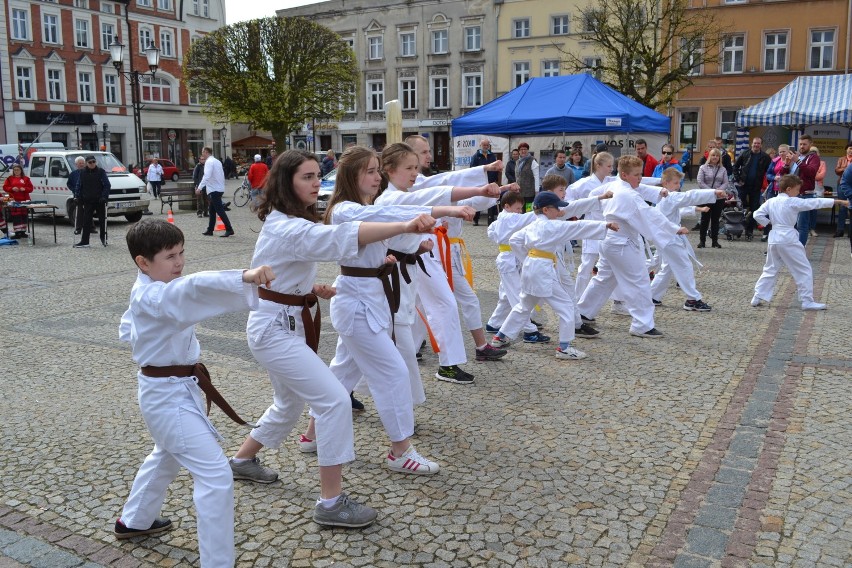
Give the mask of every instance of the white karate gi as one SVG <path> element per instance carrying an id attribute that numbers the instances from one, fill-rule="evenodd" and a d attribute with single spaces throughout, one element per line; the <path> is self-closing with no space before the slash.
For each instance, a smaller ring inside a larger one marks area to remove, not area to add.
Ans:
<path id="1" fill-rule="evenodd" d="M 797 286 L 799 298 L 803 305 L 814 302 L 813 295 L 813 273 L 804 247 L 798 239 L 798 231 L 795 226 L 799 212 L 833 207 L 835 200 L 828 198 L 819 198 L 801 199 L 797 197 L 791 197 L 785 193 L 780 194 L 764 202 L 753 215 L 758 224 L 765 226 L 771 222 L 772 229 L 769 234 L 767 255 L 763 271 L 755 286 L 755 296 L 767 302 L 772 300 L 777 274 L 783 264 L 787 267 Z"/>
<path id="2" fill-rule="evenodd" d="M 350 394 L 321 359 L 306 344 L 300 306 L 287 306 L 261 299 L 259 309 L 249 315 L 247 326 L 248 345 L 257 361 L 267 370 L 273 389 L 273 403 L 264 413 L 251 433 L 253 439 L 268 447 L 278 448 L 300 418 L 306 402 L 316 420 L 317 453 L 319 466 L 338 465 L 355 459 Z M 270 285 L 271 290 L 286 294 L 303 295 L 311 292 L 315 283 L 317 261 L 336 261 L 342 258 L 355 258 L 358 253 L 358 222 L 335 225 L 325 225 L 273 211 L 268 216 L 258 237 L 252 262 L 253 267 L 265 264 L 271 266 L 276 276 Z"/>
<path id="3" fill-rule="evenodd" d="M 139 469 L 121 516 L 124 526 L 135 529 L 148 529 L 160 512 L 168 486 L 185 466 L 193 477 L 193 499 L 197 514 L 197 527 L 201 565 L 205 568 L 234 566 L 233 476 L 228 461 L 218 443 L 221 438 L 207 417 L 203 394 L 193 377 L 154 378 L 145 376 L 140 371 L 137 376 L 139 405 L 144 421 L 155 443 L 153 450 Z M 248 309 L 256 309 L 258 305 L 257 288 L 242 282 L 242 271 L 201 272 L 165 283 L 157 281 L 140 272 L 131 292 L 129 309 L 122 315 L 119 338 L 131 344 L 134 361 L 141 367 L 154 366 L 193 365 L 198 362 L 201 351 L 194 327 L 199 322 L 222 314 Z"/>
<path id="4" fill-rule="evenodd" d="M 662 301 L 673 275 L 682 291 L 688 300 L 701 300 L 702 296 L 696 287 L 693 265 L 695 254 L 689 241 L 685 235 L 678 235 L 667 247 L 657 249 L 661 259 L 661 267 L 651 284 L 651 295 L 654 300 Z M 685 192 L 672 192 L 657 204 L 657 209 L 670 221 L 680 227 L 683 208 L 713 202 L 715 198 L 715 189 L 696 189 Z"/>
<path id="5" fill-rule="evenodd" d="M 558 220 L 549 220 L 543 215 L 537 215 L 536 220 L 510 237 L 509 243 L 517 257 L 524 259 L 521 275 L 521 291 L 519 303 L 513 307 L 501 328 L 501 333 L 513 340 L 528 320 L 535 305 L 546 301 L 559 317 L 559 342 L 564 343 L 572 341 L 575 335 L 575 326 L 573 292 L 567 288 L 574 285 L 570 279 L 566 281 L 564 277 L 567 272 L 559 259 L 555 260 L 528 256 L 530 249 L 536 249 L 557 254 L 561 252 L 571 239 L 582 238 L 602 238 L 607 232 L 605 222 L 595 221 L 583 221 L 565 222 Z"/>
<path id="6" fill-rule="evenodd" d="M 495 328 L 500 328 L 515 305 L 519 303 L 521 287 L 521 264 L 512 250 L 500 251 L 495 260 L 500 280 L 498 291 L 498 303 L 488 321 L 488 325 Z M 536 218 L 535 214 L 531 212 L 522 214 L 505 211 L 500 212 L 496 220 L 487 227 L 487 234 L 490 240 L 498 245 L 508 245 L 509 238 L 519 230 L 534 222 Z M 529 321 L 523 327 L 524 333 L 533 333 L 537 331 L 537 327 Z"/>
<path id="7" fill-rule="evenodd" d="M 366 379 L 381 421 L 391 441 L 400 443 L 414 434 L 414 419 L 411 384 L 408 376 L 399 372 L 407 365 L 391 337 L 391 313 L 381 280 L 375 278 L 340 275 L 335 280 L 336 294 L 331 301 L 331 321 L 339 335 L 335 355 L 329 367 L 348 392 L 352 391 L 363 375 Z M 333 224 L 355 221 L 389 222 L 408 221 L 423 213 L 429 214 L 432 207 L 420 206 L 363 205 L 351 202 L 343 202 L 333 206 L 331 219 Z M 384 264 L 388 248 L 388 241 L 380 241 L 361 246 L 356 258 L 345 258 L 339 262 L 342 267 L 379 268 Z M 423 235 L 406 235 L 406 241 L 397 239 L 393 248 L 407 253 L 416 252 Z"/>
<path id="8" fill-rule="evenodd" d="M 601 257 L 597 273 L 583 294 L 577 306 L 581 314 L 591 318 L 595 318 L 603 305 L 618 285 L 627 309 L 632 317 L 631 332 L 644 333 L 654 328 L 654 309 L 650 293 L 650 284 L 646 267 L 642 236 L 647 237 L 663 249 L 671 243 L 680 227 L 672 223 L 655 208 L 649 207 L 646 202 L 653 192 L 643 195 L 642 186 L 637 190 L 632 189 L 629 184 L 619 179 L 595 191 L 613 190 L 613 198 L 600 202 L 606 222 L 616 222 L 619 226 L 619 232 L 608 231 L 600 249 Z M 657 187 L 656 196 L 660 195 Z"/>

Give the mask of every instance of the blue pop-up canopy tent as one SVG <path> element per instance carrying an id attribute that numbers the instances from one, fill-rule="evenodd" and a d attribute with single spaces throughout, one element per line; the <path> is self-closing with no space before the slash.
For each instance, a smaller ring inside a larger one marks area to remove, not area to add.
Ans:
<path id="1" fill-rule="evenodd" d="M 573 75 L 532 79 L 502 96 L 459 118 L 452 120 L 452 136 L 475 135 L 473 134 L 511 137 L 515 135 L 540 135 L 566 133 L 670 133 L 670 118 L 652 110 L 605 85 L 588 74 Z"/>

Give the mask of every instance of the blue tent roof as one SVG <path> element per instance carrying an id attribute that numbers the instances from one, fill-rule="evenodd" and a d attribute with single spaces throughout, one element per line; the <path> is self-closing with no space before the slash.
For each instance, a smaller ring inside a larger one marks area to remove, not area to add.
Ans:
<path id="1" fill-rule="evenodd" d="M 763 102 L 737 112 L 737 126 L 789 126 L 798 127 L 817 124 L 827 124 L 848 125 L 852 124 L 852 76 L 848 75 L 800 76 Z"/>
<path id="2" fill-rule="evenodd" d="M 463 116 L 452 121 L 453 136 L 476 134 L 500 136 L 568 133 L 627 132 L 647 132 L 670 133 L 670 118 L 652 110 L 605 85 L 588 74 L 573 75 L 532 79 L 502 96 Z"/>

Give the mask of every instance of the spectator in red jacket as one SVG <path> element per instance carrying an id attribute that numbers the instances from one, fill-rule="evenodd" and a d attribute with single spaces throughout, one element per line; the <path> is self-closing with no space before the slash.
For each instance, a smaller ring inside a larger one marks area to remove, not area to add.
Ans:
<path id="1" fill-rule="evenodd" d="M 654 170 L 658 164 L 657 160 L 647 152 L 647 143 L 644 139 L 640 138 L 635 141 L 636 155 L 643 161 L 643 177 L 652 177 Z"/>
<path id="2" fill-rule="evenodd" d="M 249 169 L 247 174 L 247 178 L 251 188 L 250 191 L 250 199 L 255 207 L 257 204 L 257 196 L 260 194 L 269 172 L 267 165 L 263 162 L 260 154 L 256 154 L 254 157 L 254 162 Z"/>
<path id="3" fill-rule="evenodd" d="M 15 164 L 12 169 L 12 173 L 5 181 L 3 185 L 3 191 L 11 196 L 12 199 L 17 202 L 24 202 L 30 200 L 30 194 L 34 189 L 30 178 L 23 173 L 23 169 L 19 164 Z M 13 225 L 14 234 L 9 231 L 5 220 L 0 215 L 0 232 L 9 233 L 9 238 L 26 238 L 27 220 L 28 212 L 26 208 L 20 208 L 14 207 L 9 209 L 9 213 L 10 219 Z"/>
<path id="4" fill-rule="evenodd" d="M 816 176 L 820 165 L 820 159 L 817 153 L 812 151 L 813 138 L 806 134 L 799 138 L 799 154 L 794 173 L 800 177 L 802 181 L 801 194 L 797 197 L 806 199 L 815 197 Z M 804 211 L 799 214 L 796 225 L 799 233 L 799 239 L 804 247 L 807 243 L 808 238 L 815 226 L 816 215 L 811 215 L 811 211 Z"/>

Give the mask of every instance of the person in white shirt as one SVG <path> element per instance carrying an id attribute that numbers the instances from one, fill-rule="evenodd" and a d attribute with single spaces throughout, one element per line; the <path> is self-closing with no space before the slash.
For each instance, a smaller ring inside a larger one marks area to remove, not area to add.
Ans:
<path id="1" fill-rule="evenodd" d="M 158 158 L 154 157 L 149 165 L 146 176 L 147 180 L 151 185 L 152 193 L 154 198 L 158 198 L 160 193 L 164 172 L 163 168 L 159 163 Z"/>
<path id="2" fill-rule="evenodd" d="M 826 310 L 826 304 L 815 302 L 813 296 L 813 273 L 803 245 L 800 241 L 796 224 L 800 213 L 832 207 L 837 204 L 848 207 L 850 202 L 841 199 L 819 198 L 802 199 L 798 197 L 802 186 L 802 180 L 798 176 L 787 174 L 780 179 L 778 195 L 764 202 L 754 213 L 754 219 L 761 225 L 773 224 L 769 235 L 765 266 L 761 275 L 755 285 L 755 292 L 750 304 L 755 307 L 771 301 L 778 272 L 783 265 L 787 267 L 796 284 L 802 310 Z"/>
<path id="3" fill-rule="evenodd" d="M 226 231 L 221 237 L 226 238 L 235 234 L 224 207 L 222 199 L 225 186 L 225 181 L 222 163 L 212 155 L 212 148 L 204 147 L 201 154 L 204 159 L 204 175 L 197 187 L 205 188 L 209 202 L 209 219 L 207 231 L 201 234 L 208 236 L 213 236 L 217 214 L 225 225 Z M 195 192 L 200 195 L 200 188 Z"/>

